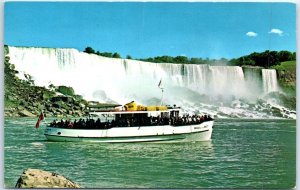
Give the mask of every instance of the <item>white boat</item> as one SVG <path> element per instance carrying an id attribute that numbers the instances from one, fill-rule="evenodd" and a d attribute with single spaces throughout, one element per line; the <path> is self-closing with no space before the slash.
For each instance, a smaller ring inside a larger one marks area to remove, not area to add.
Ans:
<path id="1" fill-rule="evenodd" d="M 161 106 L 153 106 L 145 107 L 133 108 L 127 106 L 134 103 L 132 102 L 124 106 L 125 110 L 95 111 L 90 112 L 90 115 L 105 118 L 105 122 L 101 121 L 101 125 L 97 126 L 94 121 L 89 127 L 60 127 L 57 123 L 57 125 L 46 126 L 45 134 L 46 138 L 51 141 L 79 141 L 102 142 L 116 143 L 125 142 L 160 142 L 197 141 L 210 141 L 212 134 L 214 121 L 210 118 L 205 120 L 198 120 L 203 118 L 195 116 L 191 117 L 179 117 L 180 108 Z M 183 124 L 182 119 L 186 119 Z M 180 123 L 176 121 L 181 121 Z"/>

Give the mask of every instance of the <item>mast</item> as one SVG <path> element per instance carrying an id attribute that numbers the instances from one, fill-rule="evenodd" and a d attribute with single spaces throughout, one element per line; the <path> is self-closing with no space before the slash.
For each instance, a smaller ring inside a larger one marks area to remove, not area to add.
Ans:
<path id="1" fill-rule="evenodd" d="M 162 106 L 163 100 L 163 95 L 164 89 L 162 88 L 160 88 L 162 92 L 161 97 L 161 101 L 160 105 Z"/>
<path id="2" fill-rule="evenodd" d="M 158 86 L 161 90 L 162 94 L 161 92 L 161 100 L 160 104 L 162 107 L 163 100 L 163 96 L 164 88 L 162 86 L 162 79 L 161 79 L 158 85 Z"/>

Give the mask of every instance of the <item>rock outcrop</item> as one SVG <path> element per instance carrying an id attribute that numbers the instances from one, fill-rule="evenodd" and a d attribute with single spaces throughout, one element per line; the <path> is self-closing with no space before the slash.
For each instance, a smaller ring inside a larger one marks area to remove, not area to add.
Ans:
<path id="1" fill-rule="evenodd" d="M 37 169 L 26 169 L 28 170 L 24 170 L 24 171 L 18 180 L 15 186 L 17 188 L 79 188 L 81 187 L 77 184 L 68 179 L 61 175 L 54 173 L 52 173 L 45 171 Z"/>
<path id="2" fill-rule="evenodd" d="M 19 110 L 18 114 L 23 117 L 34 117 L 36 116 L 27 110 L 25 109 L 20 111 Z"/>
<path id="3" fill-rule="evenodd" d="M 290 86 L 296 86 L 296 70 L 290 70 L 284 71 L 286 70 L 279 70 L 277 71 L 278 75 L 278 78 L 279 82 L 285 85 Z"/>
<path id="4" fill-rule="evenodd" d="M 30 75 L 24 74 L 26 80 L 18 78 L 17 74 L 19 74 L 14 65 L 10 63 L 10 59 L 8 55 L 8 49 L 5 45 L 5 62 L 4 60 L 5 69 L 4 73 L 5 73 L 4 97 L 5 107 L 4 112 L 6 117 L 38 117 L 42 109 L 46 117 L 79 117 L 83 116 L 86 112 L 86 107 L 87 101 L 80 96 L 75 94 L 74 90 L 70 87 L 49 85 L 48 88 L 37 86 L 35 86 L 34 81 Z"/>

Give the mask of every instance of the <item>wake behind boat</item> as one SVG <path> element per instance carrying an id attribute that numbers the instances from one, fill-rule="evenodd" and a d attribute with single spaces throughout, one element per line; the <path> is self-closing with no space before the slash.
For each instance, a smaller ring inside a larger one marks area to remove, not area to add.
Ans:
<path id="1" fill-rule="evenodd" d="M 96 105 L 90 106 L 89 119 L 85 120 L 74 120 L 74 122 L 67 121 L 53 122 L 48 126 L 46 127 L 45 134 L 46 138 L 51 141 L 84 141 L 107 142 L 151 142 L 166 141 L 170 142 L 183 141 L 207 141 L 211 139 L 214 120 L 208 116 L 188 115 L 180 116 L 180 108 L 175 106 L 144 106 L 138 105 L 134 102 L 131 102 L 123 106 L 108 107 L 100 109 Z"/>

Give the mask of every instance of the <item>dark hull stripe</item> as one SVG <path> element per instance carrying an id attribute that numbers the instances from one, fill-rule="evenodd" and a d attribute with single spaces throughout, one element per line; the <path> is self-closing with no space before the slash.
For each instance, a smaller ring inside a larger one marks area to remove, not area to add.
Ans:
<path id="1" fill-rule="evenodd" d="M 167 139 L 153 140 L 138 141 L 129 141 L 127 142 L 126 140 L 126 143 L 130 143 L 143 142 L 157 142 L 170 141 L 174 141 L 183 139 L 185 138 L 176 138 L 174 139 Z"/>
<path id="2" fill-rule="evenodd" d="M 130 143 L 145 142 L 157 142 L 172 141 L 176 141 L 184 139 L 185 138 L 172 138 L 168 139 L 170 138 L 162 139 L 152 139 L 150 140 L 144 139 L 137 141 L 122 141 L 122 139 L 117 139 L 111 138 L 113 139 L 103 138 L 100 139 L 106 139 L 101 142 L 105 142 L 110 143 L 108 142 L 115 143 L 123 142 L 126 143 Z M 82 138 L 83 140 L 94 139 L 96 138 Z M 68 142 L 68 140 L 63 140 L 64 142 Z M 59 137 L 61 136 L 57 136 L 55 137 Z M 129 139 L 127 140 L 131 140 L 133 139 Z M 116 140 L 116 142 L 112 142 L 114 141 Z M 50 139 L 49 139 L 50 141 L 52 140 Z"/>

